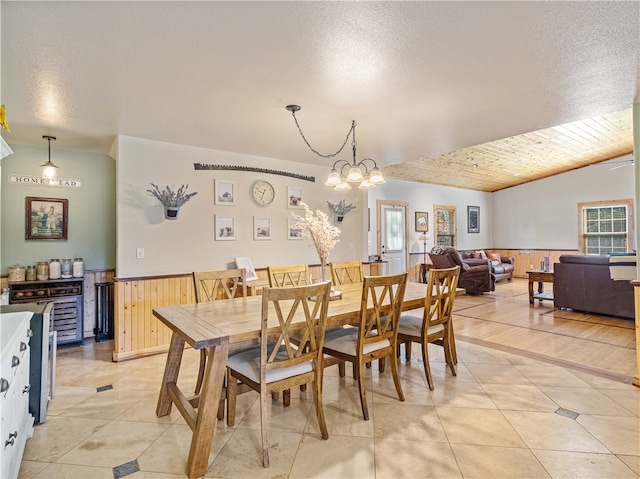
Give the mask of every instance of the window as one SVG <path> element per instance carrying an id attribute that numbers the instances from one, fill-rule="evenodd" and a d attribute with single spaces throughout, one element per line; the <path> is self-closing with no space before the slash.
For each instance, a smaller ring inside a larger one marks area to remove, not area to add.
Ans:
<path id="1" fill-rule="evenodd" d="M 434 205 L 435 231 L 435 245 L 456 247 L 456 207 L 454 206 Z"/>
<path id="2" fill-rule="evenodd" d="M 389 208 L 384 210 L 385 218 L 385 236 L 386 252 L 391 253 L 401 252 L 404 248 L 404 209 L 395 208 L 393 209 Z"/>
<path id="3" fill-rule="evenodd" d="M 613 201 L 579 204 L 580 223 L 581 227 L 580 248 L 583 253 L 604 255 L 613 252 L 625 252 L 630 250 L 629 245 L 633 241 L 632 228 L 632 200 L 617 200 Z"/>

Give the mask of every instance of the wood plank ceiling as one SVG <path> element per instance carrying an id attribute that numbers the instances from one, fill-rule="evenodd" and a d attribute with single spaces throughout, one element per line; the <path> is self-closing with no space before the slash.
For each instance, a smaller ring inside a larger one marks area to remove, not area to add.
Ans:
<path id="1" fill-rule="evenodd" d="M 493 192 L 633 153 L 632 109 L 620 111 L 489 142 L 461 149 L 434 157 L 387 166 L 382 170 L 386 176 L 404 180 L 449 186 L 481 191 Z"/>

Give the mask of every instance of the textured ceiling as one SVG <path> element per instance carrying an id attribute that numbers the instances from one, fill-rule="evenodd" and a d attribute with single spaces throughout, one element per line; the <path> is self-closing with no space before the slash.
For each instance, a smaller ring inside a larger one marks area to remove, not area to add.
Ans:
<path id="1" fill-rule="evenodd" d="M 501 148 L 533 132 L 585 120 L 627 115 L 639 86 L 640 2 L 75 2 L 1 1 L 2 95 L 12 132 L 3 135 L 9 144 L 45 145 L 42 134 L 58 136 L 57 148 L 107 152 L 118 134 L 313 164 L 331 164 L 308 151 L 284 105 L 295 103 L 303 107 L 297 116 L 312 146 L 324 154 L 338 149 L 353 119 L 357 121 L 358 158 L 372 157 L 381 165 L 390 165 L 388 174 L 409 179 L 491 191 L 524 181 L 528 165 L 554 173 L 577 167 L 545 156 L 541 148 L 516 159 L 522 174 L 459 186 L 453 169 L 461 159 L 489 166 L 488 159 L 472 160 L 482 150 Z M 627 132 L 623 131 L 621 142 L 628 145 Z M 591 161 L 604 159 L 599 153 Z"/>

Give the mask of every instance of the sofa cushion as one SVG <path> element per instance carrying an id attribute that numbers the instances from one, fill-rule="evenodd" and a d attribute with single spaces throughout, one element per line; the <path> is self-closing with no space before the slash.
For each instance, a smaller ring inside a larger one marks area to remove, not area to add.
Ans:
<path id="1" fill-rule="evenodd" d="M 486 253 L 487 258 L 491 261 L 494 266 L 497 266 L 501 264 L 501 257 L 499 253 Z"/>

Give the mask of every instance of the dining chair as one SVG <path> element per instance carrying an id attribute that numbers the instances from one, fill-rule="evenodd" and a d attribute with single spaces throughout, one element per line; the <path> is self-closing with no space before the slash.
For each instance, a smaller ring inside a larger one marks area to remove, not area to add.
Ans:
<path id="1" fill-rule="evenodd" d="M 262 295 L 261 334 L 260 345 L 229 357 L 227 364 L 227 423 L 230 427 L 234 425 L 238 380 L 260 394 L 263 465 L 269 467 L 268 442 L 267 433 L 269 418 L 269 395 L 299 385 L 311 383 L 316 414 L 323 439 L 329 439 L 322 404 L 323 355 L 322 351 L 329 300 L 330 282 L 323 282 L 311 285 L 279 288 L 264 288 Z"/>
<path id="2" fill-rule="evenodd" d="M 351 284 L 363 282 L 364 274 L 363 275 L 362 261 L 357 261 L 339 262 L 334 262 L 330 263 L 330 267 L 333 285 Z M 339 376 L 345 377 L 344 362 L 339 362 Z M 385 361 L 383 357 L 379 361 L 379 372 L 384 372 L 385 368 Z M 356 377 L 356 363 L 353 363 L 353 376 Z M 369 368 L 372 366 L 370 362 L 365 365 Z"/>
<path id="3" fill-rule="evenodd" d="M 198 303 L 205 302 L 209 302 L 221 299 L 231 299 L 236 297 L 238 291 L 242 297 L 247 297 L 246 268 L 238 269 L 196 272 L 193 273 L 196 301 Z M 207 357 L 206 348 L 200 349 L 200 363 L 195 390 L 195 394 L 200 393 L 205 370 Z"/>
<path id="4" fill-rule="evenodd" d="M 434 386 L 428 358 L 428 344 L 432 343 L 443 346 L 446 363 L 455 377 L 456 373 L 455 366 L 457 362 L 455 350 L 455 343 L 452 319 L 453 308 L 460 271 L 460 266 L 443 269 L 430 269 L 428 273 L 423 316 L 407 314 L 401 314 L 398 330 L 398 346 L 405 343 L 405 354 L 408 361 L 411 357 L 411 342 L 421 343 L 423 363 L 429 389 L 434 391 Z"/>
<path id="5" fill-rule="evenodd" d="M 396 355 L 398 325 L 406 284 L 407 273 L 385 276 L 364 276 L 359 322 L 357 327 L 337 329 L 326 332 L 323 350 L 326 355 L 332 356 L 355 364 L 356 378 L 358 385 L 363 416 L 366 421 L 370 418 L 366 401 L 364 372 L 366 363 L 380 358 L 389 357 L 396 391 L 400 400 L 404 402 L 404 396 L 399 378 L 398 365 L 398 359 Z"/>
<path id="6" fill-rule="evenodd" d="M 299 265 L 279 266 L 271 266 L 267 267 L 269 283 L 269 287 L 275 287 L 298 286 L 310 284 L 309 272 L 307 264 L 297 264 Z"/>
<path id="7" fill-rule="evenodd" d="M 307 263 L 298 265 L 276 266 L 271 266 L 267 267 L 269 282 L 270 287 L 278 287 L 299 286 L 311 284 L 311 280 Z M 290 390 L 288 389 L 283 391 L 283 403 L 286 408 L 290 405 Z M 302 384 L 299 389 L 302 391 L 306 390 L 306 384 Z M 277 400 L 277 393 L 274 391 L 273 400 Z"/>
<path id="8" fill-rule="evenodd" d="M 346 262 L 334 262 L 330 263 L 330 268 L 332 279 L 334 285 L 361 283 L 364 277 L 362 265 L 362 261 L 350 261 Z"/>

